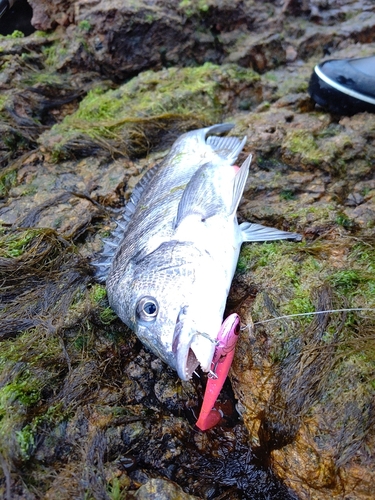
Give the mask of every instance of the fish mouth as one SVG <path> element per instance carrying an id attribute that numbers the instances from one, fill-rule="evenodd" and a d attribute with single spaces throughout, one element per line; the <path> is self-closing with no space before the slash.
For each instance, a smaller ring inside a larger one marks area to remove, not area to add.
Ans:
<path id="1" fill-rule="evenodd" d="M 193 374 L 200 364 L 194 352 L 190 347 L 188 351 L 186 358 L 183 363 L 177 364 L 177 370 L 179 377 L 183 380 L 189 380 L 192 376 Z"/>
<path id="2" fill-rule="evenodd" d="M 208 335 L 200 333 L 196 331 L 191 331 L 186 335 L 183 334 L 183 329 L 182 330 L 176 328 L 176 330 L 181 330 L 176 332 L 174 344 L 174 350 L 176 358 L 176 369 L 180 378 L 185 381 L 189 380 L 198 366 L 201 366 L 202 370 L 206 372 L 210 370 L 215 348 L 215 343 Z"/>

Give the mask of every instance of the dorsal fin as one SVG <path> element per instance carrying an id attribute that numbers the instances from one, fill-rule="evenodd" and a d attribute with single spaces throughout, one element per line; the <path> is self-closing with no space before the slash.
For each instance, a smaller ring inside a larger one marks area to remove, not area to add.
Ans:
<path id="1" fill-rule="evenodd" d="M 92 263 L 92 264 L 96 269 L 96 279 L 100 282 L 105 282 L 111 266 L 113 258 L 119 245 L 123 239 L 130 221 L 146 187 L 154 176 L 159 167 L 159 163 L 147 171 L 134 188 L 130 199 L 124 208 L 118 221 L 116 221 L 117 226 L 107 239 L 103 239 L 104 246 L 100 253 Z"/>
<path id="2" fill-rule="evenodd" d="M 161 164 L 157 164 L 147 171 L 139 181 L 134 188 L 131 196 L 124 208 L 122 215 L 123 220 L 121 225 L 123 233 L 126 231 L 128 222 L 130 221 L 134 213 L 140 199 L 145 189 L 148 185 L 151 180 L 154 176 L 160 165 Z"/>

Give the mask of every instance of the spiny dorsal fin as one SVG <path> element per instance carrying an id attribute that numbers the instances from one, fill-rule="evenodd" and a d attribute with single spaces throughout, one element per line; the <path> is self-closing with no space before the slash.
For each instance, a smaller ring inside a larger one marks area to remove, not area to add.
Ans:
<path id="1" fill-rule="evenodd" d="M 131 196 L 128 202 L 125 206 L 124 210 L 122 214 L 123 222 L 122 220 L 123 233 L 125 233 L 128 223 L 132 217 L 141 198 L 145 189 L 148 185 L 151 180 L 154 176 L 160 165 L 158 164 L 147 171 L 144 175 L 139 181 L 134 188 Z"/>
<path id="2" fill-rule="evenodd" d="M 135 186 L 130 199 L 124 208 L 121 214 L 121 218 L 116 222 L 117 226 L 108 238 L 103 240 L 104 246 L 97 258 L 91 263 L 96 269 L 95 275 L 98 282 L 105 282 L 107 278 L 113 259 L 118 247 L 123 239 L 130 221 L 146 187 L 154 176 L 156 171 L 159 167 L 159 163 L 146 172 L 146 173 Z"/>

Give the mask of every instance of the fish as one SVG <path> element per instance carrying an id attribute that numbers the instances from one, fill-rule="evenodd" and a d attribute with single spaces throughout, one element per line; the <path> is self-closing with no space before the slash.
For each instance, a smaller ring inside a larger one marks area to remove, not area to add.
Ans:
<path id="1" fill-rule="evenodd" d="M 135 188 L 111 237 L 105 240 L 102 253 L 95 263 L 98 281 L 105 282 L 110 306 L 124 323 L 133 330 L 144 345 L 176 371 L 182 380 L 189 380 L 199 365 L 204 372 L 210 371 L 230 287 L 236 268 L 241 246 L 244 242 L 265 241 L 283 239 L 301 240 L 300 235 L 250 222 L 238 223 L 236 214 L 249 173 L 251 154 L 239 167 L 234 164 L 246 143 L 247 137 L 225 136 L 235 125 L 228 123 L 222 123 L 184 133 L 174 143 L 163 161 L 146 172 Z"/>

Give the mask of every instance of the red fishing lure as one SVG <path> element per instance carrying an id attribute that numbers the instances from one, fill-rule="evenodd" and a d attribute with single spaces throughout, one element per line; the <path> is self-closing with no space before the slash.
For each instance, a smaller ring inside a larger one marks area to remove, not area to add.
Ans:
<path id="1" fill-rule="evenodd" d="M 235 313 L 227 317 L 221 327 L 217 339 L 217 346 L 213 358 L 211 371 L 209 374 L 202 406 L 196 425 L 202 431 L 207 430 L 217 425 L 221 418 L 221 413 L 213 407 L 219 395 L 227 376 L 234 357 L 235 347 L 239 336 L 240 328 L 240 317 Z"/>

